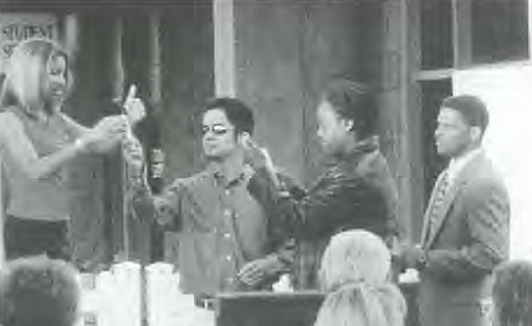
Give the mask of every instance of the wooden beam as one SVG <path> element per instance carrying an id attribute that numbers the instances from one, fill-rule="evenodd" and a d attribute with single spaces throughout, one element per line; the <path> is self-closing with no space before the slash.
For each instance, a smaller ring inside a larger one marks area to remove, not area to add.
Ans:
<path id="1" fill-rule="evenodd" d="M 456 68 L 466 67 L 472 65 L 472 15 L 471 6 L 472 8 L 471 0 L 452 0 L 453 33 L 453 44 L 454 66 Z"/>
<path id="2" fill-rule="evenodd" d="M 235 50 L 234 10 L 234 4 L 233 0 L 213 0 L 214 34 L 215 88 L 216 96 L 235 96 L 236 92 Z"/>
<path id="3" fill-rule="evenodd" d="M 420 92 L 418 84 L 413 77 L 420 69 L 421 65 L 420 26 L 420 0 L 401 0 L 400 19 L 400 29 L 401 63 L 400 67 L 401 73 L 401 91 L 399 104 L 401 108 L 400 122 L 401 132 L 400 138 L 401 168 L 400 188 L 403 192 L 402 197 L 403 213 L 410 217 L 410 222 L 408 230 L 410 239 L 415 242 L 419 239 L 423 219 L 424 201 L 425 194 L 423 184 L 424 177 L 422 168 L 421 137 L 421 111 Z"/>
<path id="4" fill-rule="evenodd" d="M 414 76 L 417 81 L 436 80 L 438 80 L 452 78 L 452 75 L 455 70 L 453 69 L 437 69 L 435 70 L 425 70 L 416 72 Z"/>
<path id="5" fill-rule="evenodd" d="M 161 13 L 159 8 L 150 12 L 149 17 L 150 52 L 150 77 L 149 75 L 150 83 L 150 101 L 153 106 L 158 107 L 160 104 L 162 98 L 161 81 L 161 50 L 160 29 Z"/>
<path id="6" fill-rule="evenodd" d="M 532 0 L 529 0 L 527 1 L 528 5 L 528 16 L 527 14 L 528 22 L 528 40 L 529 52 L 528 59 L 531 60 L 532 58 Z"/>
<path id="7" fill-rule="evenodd" d="M 5 217 L 5 206 L 4 199 L 6 195 L 5 191 L 6 191 L 4 183 L 5 183 L 5 178 L 2 174 L 3 172 L 3 168 L 2 157 L 0 157 L 0 268 L 2 268 L 4 264 L 5 260 L 4 239 L 3 234 L 4 234 L 3 230 L 3 226 Z"/>

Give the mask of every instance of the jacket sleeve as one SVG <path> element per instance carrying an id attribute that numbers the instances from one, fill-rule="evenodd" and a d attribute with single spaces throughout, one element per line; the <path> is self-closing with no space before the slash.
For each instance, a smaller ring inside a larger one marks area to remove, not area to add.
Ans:
<path id="1" fill-rule="evenodd" d="M 509 200 L 505 189 L 501 184 L 485 181 L 476 189 L 470 189 L 466 202 L 466 220 L 470 235 L 470 243 L 455 250 L 449 250 L 441 249 L 428 251 L 425 271 L 437 275 L 444 279 L 461 280 L 473 278 L 491 273 L 495 266 L 504 260 L 508 259 L 509 251 Z"/>
<path id="2" fill-rule="evenodd" d="M 149 187 L 145 182 L 137 185 L 133 200 L 133 207 L 138 215 L 145 216 L 149 216 L 157 222 L 161 226 L 168 229 L 173 230 L 179 229 L 181 222 L 181 211 L 183 187 L 182 182 L 178 179 L 164 189 L 161 195 L 153 196 Z"/>
<path id="3" fill-rule="evenodd" d="M 360 178 L 337 173 L 324 176 L 304 197 L 297 199 L 292 196 L 286 191 L 275 189 L 271 183 L 251 190 L 259 192 L 259 200 L 270 206 L 275 207 L 277 213 L 274 219 L 289 229 L 292 234 L 298 238 L 310 239 L 331 233 L 339 227 L 342 221 L 336 217 L 350 215 L 345 210 L 352 212 L 354 206 L 363 202 L 366 191 L 364 181 Z M 260 170 L 256 172 L 263 175 L 266 180 L 268 174 Z M 347 202 L 350 207 L 345 207 Z"/>
<path id="4" fill-rule="evenodd" d="M 279 191 L 272 181 L 269 173 L 264 169 L 258 169 L 248 183 L 248 191 L 259 203 L 262 206 L 267 218 L 267 225 L 271 251 L 271 255 L 275 255 L 280 263 L 277 275 L 290 271 L 293 267 L 295 261 L 296 249 L 296 244 L 283 216 L 286 214 L 278 204 L 277 192 Z M 305 191 L 295 183 L 293 179 L 283 174 L 279 174 L 277 177 L 284 190 L 287 189 L 294 196 L 300 196 Z"/>

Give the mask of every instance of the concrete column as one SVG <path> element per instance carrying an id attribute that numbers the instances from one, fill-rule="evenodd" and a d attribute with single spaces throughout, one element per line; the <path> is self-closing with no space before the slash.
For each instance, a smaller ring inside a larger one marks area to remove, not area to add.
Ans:
<path id="1" fill-rule="evenodd" d="M 234 8 L 234 0 L 213 0 L 213 17 L 214 39 L 214 57 L 215 79 L 215 90 L 216 96 L 235 96 L 235 51 Z"/>
<path id="2" fill-rule="evenodd" d="M 529 49 L 529 61 L 532 57 L 532 0 L 527 0 L 528 4 L 528 31 L 529 43 L 528 41 Z"/>
<path id="3" fill-rule="evenodd" d="M 4 200 L 5 193 L 4 192 L 5 190 L 3 186 L 4 180 L 4 178 L 2 174 L 2 168 L 0 168 L 0 268 L 1 268 L 4 263 L 5 253 L 4 249 L 3 232 L 3 222 L 5 217 Z M 2 166 L 2 158 L 0 155 L 0 167 Z"/>

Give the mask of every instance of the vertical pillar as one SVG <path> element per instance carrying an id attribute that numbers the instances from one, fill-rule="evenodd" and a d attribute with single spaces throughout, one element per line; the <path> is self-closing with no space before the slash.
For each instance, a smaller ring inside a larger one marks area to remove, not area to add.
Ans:
<path id="1" fill-rule="evenodd" d="M 424 199 L 423 186 L 423 179 L 422 158 L 420 150 L 421 128 L 421 103 L 419 86 L 412 76 L 419 70 L 421 58 L 420 45 L 420 31 L 419 0 L 400 0 L 399 41 L 401 58 L 400 63 L 400 85 L 399 106 L 400 110 L 399 121 L 400 136 L 398 140 L 400 157 L 398 164 L 400 178 L 399 185 L 401 200 L 401 213 L 409 218 L 408 233 L 410 239 L 417 241 L 421 232 L 421 226 L 423 222 Z"/>
<path id="2" fill-rule="evenodd" d="M 235 96 L 236 93 L 235 88 L 235 43 L 234 0 L 213 0 L 214 49 L 215 73 L 215 90 L 216 96 Z"/>
<path id="3" fill-rule="evenodd" d="M 532 58 L 532 0 L 527 0 L 528 6 L 528 16 L 527 14 L 528 20 L 528 36 L 529 54 L 529 60 L 531 60 Z"/>
<path id="4" fill-rule="evenodd" d="M 5 215 L 5 207 L 4 198 L 6 194 L 5 192 L 6 190 L 4 184 L 4 177 L 2 174 L 3 170 L 2 165 L 2 158 L 0 155 L 0 268 L 1 270 L 3 263 L 4 265 L 5 253 L 4 249 L 3 232 L 3 227 Z"/>
<path id="5" fill-rule="evenodd" d="M 472 64 L 472 23 L 471 0 L 452 0 L 453 34 L 454 67 L 459 68 L 469 66 Z"/>
<path id="6" fill-rule="evenodd" d="M 162 98 L 161 83 L 161 59 L 160 28 L 161 14 L 160 9 L 155 9 L 150 12 L 149 17 L 149 39 L 150 43 L 149 46 L 150 52 L 149 56 L 150 60 L 150 70 L 149 74 L 150 86 L 150 101 L 155 107 L 159 106 Z"/>

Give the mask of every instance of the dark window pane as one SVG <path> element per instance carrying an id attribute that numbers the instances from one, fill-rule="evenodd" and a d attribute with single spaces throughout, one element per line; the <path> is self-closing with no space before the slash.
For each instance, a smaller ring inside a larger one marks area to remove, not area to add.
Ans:
<path id="1" fill-rule="evenodd" d="M 420 31 L 421 53 L 421 67 L 423 70 L 449 68 L 453 67 L 453 47 L 452 30 L 453 32 L 452 5 L 451 0 L 422 0 L 420 3 L 420 21 L 421 27 Z"/>
<path id="2" fill-rule="evenodd" d="M 490 63 L 502 61 L 517 60 L 522 60 L 529 57 L 528 48 L 528 9 L 526 0 L 473 0 L 471 9 L 472 11 L 472 51 L 473 63 Z"/>

